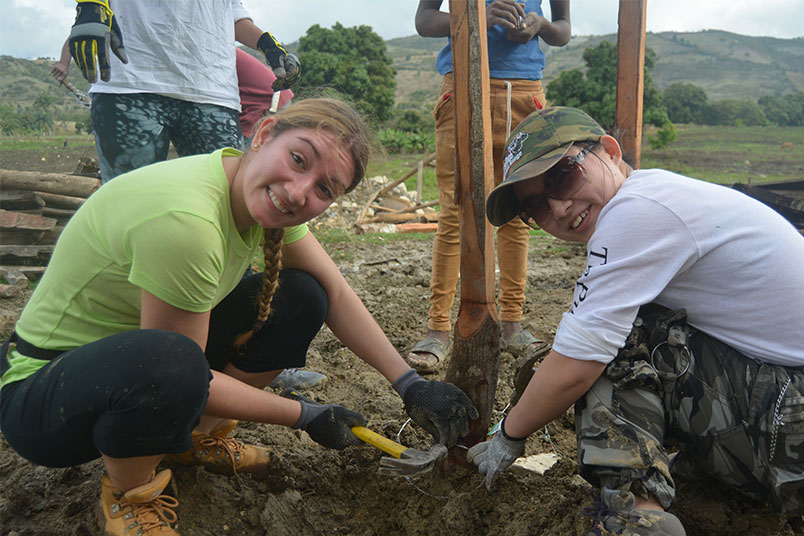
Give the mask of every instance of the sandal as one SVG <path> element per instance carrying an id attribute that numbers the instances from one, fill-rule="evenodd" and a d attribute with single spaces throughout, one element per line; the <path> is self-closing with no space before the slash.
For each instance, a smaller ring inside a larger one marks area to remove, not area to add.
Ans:
<path id="1" fill-rule="evenodd" d="M 538 351 L 546 345 L 545 342 L 533 336 L 529 331 L 523 329 L 516 332 L 509 338 L 500 338 L 501 350 L 513 353 L 520 353 L 524 351 L 529 354 Z"/>
<path id="2" fill-rule="evenodd" d="M 419 373 L 431 373 L 435 372 L 439 364 L 445 357 L 448 349 L 448 345 L 433 337 L 428 337 L 416 343 L 406 359 L 407 363 Z"/>

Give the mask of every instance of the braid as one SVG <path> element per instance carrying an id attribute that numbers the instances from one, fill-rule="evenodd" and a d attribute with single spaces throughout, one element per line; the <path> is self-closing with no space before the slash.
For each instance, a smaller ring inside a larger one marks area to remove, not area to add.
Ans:
<path id="1" fill-rule="evenodd" d="M 267 320 L 271 310 L 271 303 L 278 284 L 278 278 L 281 267 L 281 263 L 282 251 L 281 247 L 284 234 L 284 229 L 266 229 L 263 249 L 265 264 L 265 270 L 263 274 L 263 285 L 262 292 L 260 296 L 258 316 L 255 322 L 255 331 L 259 330 Z"/>
<path id="2" fill-rule="evenodd" d="M 278 279 L 281 266 L 282 248 L 282 241 L 284 234 L 284 229 L 264 229 L 263 251 L 265 263 L 265 270 L 263 274 L 263 284 L 257 307 L 257 316 L 251 329 L 235 337 L 234 345 L 241 353 L 252 336 L 262 328 L 267 321 L 271 311 L 271 302 L 278 286 Z"/>

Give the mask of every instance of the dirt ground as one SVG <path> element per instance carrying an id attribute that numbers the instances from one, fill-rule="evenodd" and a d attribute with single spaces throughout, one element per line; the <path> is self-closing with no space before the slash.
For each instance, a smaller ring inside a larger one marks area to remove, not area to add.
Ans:
<path id="1" fill-rule="evenodd" d="M 535 434 L 527 441 L 526 454 L 556 453 L 559 461 L 543 475 L 504 473 L 492 493 L 482 486 L 481 477 L 470 467 L 443 469 L 409 479 L 377 474 L 381 452 L 368 444 L 336 452 L 319 446 L 304 433 L 277 426 L 241 422 L 235 434 L 244 441 L 265 444 L 274 452 L 273 469 L 263 481 L 247 475 L 230 477 L 213 474 L 199 468 L 177 468 L 168 491 L 179 499 L 179 532 L 186 535 L 312 536 L 335 535 L 452 535 L 561 536 L 586 534 L 592 522 L 581 510 L 592 505 L 589 485 L 577 476 L 573 416 L 570 412 L 547 427 L 550 435 Z M 0 535 L 99 535 L 94 517 L 103 465 L 98 461 L 65 470 L 33 466 L 15 454 L 0 437 Z M 341 269 L 400 352 L 405 353 L 424 332 L 427 312 L 431 241 L 411 239 L 376 243 L 354 242 L 327 246 Z M 432 446 L 428 435 L 408 421 L 399 398 L 382 376 L 358 359 L 325 328 L 314 341 L 307 366 L 328 376 L 326 384 L 308 393 L 316 400 L 343 404 L 369 417 L 369 427 L 389 438 L 398 438 L 405 445 L 426 449 Z M 691 536 L 785 535 L 804 534 L 802 519 L 784 521 L 766 507 L 721 488 L 716 484 L 679 481 L 678 500 L 672 511 L 681 518 Z M 551 239 L 534 237 L 531 243 L 524 327 L 548 342 L 571 299 L 574 281 L 584 267 L 584 249 Z M 502 412 L 512 392 L 516 356 L 503 351 L 495 409 Z M 0 335 L 7 335 L 25 299 L 0 300 Z M 338 212 L 325 225 L 339 224 Z M 445 367 L 433 377 L 443 378 Z"/>

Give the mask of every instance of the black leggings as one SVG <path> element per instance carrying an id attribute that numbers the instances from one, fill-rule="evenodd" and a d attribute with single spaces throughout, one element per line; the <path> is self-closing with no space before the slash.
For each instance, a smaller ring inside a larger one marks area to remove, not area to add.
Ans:
<path id="1" fill-rule="evenodd" d="M 219 370 L 229 363 L 246 372 L 260 372 L 304 366 L 309 345 L 323 324 L 328 305 L 325 291 L 311 275 L 297 270 L 282 270 L 268 323 L 239 351 L 233 348 L 234 337 L 250 328 L 256 316 L 255 304 L 261 289 L 261 274 L 248 276 L 212 311 L 206 355 L 191 338 L 164 330 L 137 330 L 114 335 L 63 353 L 27 379 L 4 386 L 0 393 L 0 423 L 5 439 L 20 455 L 37 464 L 54 467 L 69 467 L 98 458 L 101 454 L 119 458 L 183 452 L 191 448 L 190 434 L 203 415 L 212 376 L 210 369 Z"/>

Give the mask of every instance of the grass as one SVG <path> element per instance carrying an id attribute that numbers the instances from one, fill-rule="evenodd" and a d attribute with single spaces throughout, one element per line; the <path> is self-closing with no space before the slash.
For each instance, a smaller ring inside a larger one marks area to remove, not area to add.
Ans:
<path id="1" fill-rule="evenodd" d="M 390 182 L 399 178 L 408 172 L 416 170 L 419 161 L 428 158 L 428 154 L 384 154 L 377 152 L 369 162 L 366 177 L 387 176 Z M 438 190 L 436 184 L 436 177 L 435 168 L 431 166 L 425 166 L 423 171 L 422 188 L 422 197 L 425 202 L 438 199 Z M 417 172 L 404 182 L 408 191 L 417 191 Z"/>
<path id="2" fill-rule="evenodd" d="M 433 236 L 432 233 L 374 233 L 358 234 L 350 233 L 343 229 L 315 229 L 315 235 L 319 242 L 326 247 L 327 245 L 346 244 L 378 244 L 391 242 L 415 240 L 422 240 L 431 241 Z"/>
<path id="3" fill-rule="evenodd" d="M 0 136 L 0 152 L 11 151 L 33 151 L 52 150 L 62 148 L 66 142 L 73 148 L 88 147 L 94 148 L 95 145 L 93 136 L 73 134 L 68 135 L 37 136 L 33 135 L 25 136 Z"/>
<path id="4" fill-rule="evenodd" d="M 793 127 L 711 127 L 696 125 L 677 125 L 677 140 L 664 150 L 652 150 L 643 146 L 641 168 L 659 167 L 700 179 L 722 184 L 751 183 L 804 178 L 804 129 Z M 793 143 L 793 148 L 782 148 L 783 143 Z"/>

